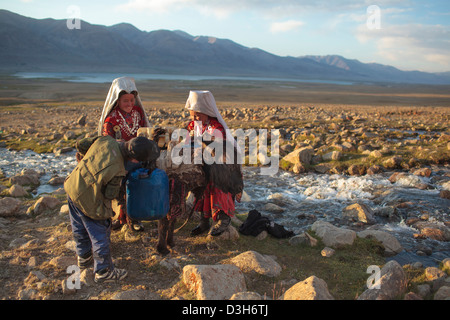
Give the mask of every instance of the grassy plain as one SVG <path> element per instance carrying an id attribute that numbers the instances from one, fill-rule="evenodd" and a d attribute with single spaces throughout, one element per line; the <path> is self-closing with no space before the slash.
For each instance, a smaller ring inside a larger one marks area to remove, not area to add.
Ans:
<path id="1" fill-rule="evenodd" d="M 343 85 L 277 81 L 223 80 L 193 81 L 171 80 L 147 80 L 135 82 L 139 91 L 144 105 L 149 107 L 160 106 L 183 106 L 186 100 L 190 90 L 210 90 L 214 95 L 219 106 L 246 106 L 300 104 L 332 105 L 347 108 L 357 108 L 365 106 L 380 107 L 450 107 L 450 86 L 445 86 L 390 84 L 365 84 Z M 0 79 L 0 106 L 7 106 L 27 104 L 90 103 L 103 103 L 110 87 L 110 83 L 88 83 L 63 81 L 56 79 L 24 79 L 3 75 Z"/>

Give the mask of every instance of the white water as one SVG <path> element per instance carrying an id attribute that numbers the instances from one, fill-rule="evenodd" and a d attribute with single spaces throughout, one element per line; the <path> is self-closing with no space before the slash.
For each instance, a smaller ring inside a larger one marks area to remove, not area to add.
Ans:
<path id="1" fill-rule="evenodd" d="M 0 148 L 0 167 L 6 177 L 10 177 L 20 173 L 25 169 L 32 169 L 41 174 L 40 180 L 41 184 L 34 195 L 36 196 L 42 193 L 50 193 L 57 189 L 60 185 L 55 187 L 48 184 L 48 181 L 54 176 L 65 176 L 69 174 L 77 164 L 75 157 L 75 151 L 62 154 L 59 156 L 49 153 L 40 154 L 29 150 L 15 151 L 10 151 L 4 148 Z"/>
<path id="2" fill-rule="evenodd" d="M 429 221 L 440 224 L 449 220 L 450 216 L 449 200 L 440 198 L 439 191 L 448 185 L 432 178 L 409 175 L 392 184 L 388 179 L 391 173 L 368 176 L 357 176 L 310 174 L 297 175 L 281 171 L 273 176 L 263 176 L 258 174 L 258 168 L 246 168 L 244 172 L 244 189 L 248 195 L 247 201 L 237 204 L 237 212 L 246 212 L 252 209 L 256 209 L 273 220 L 298 234 L 310 228 L 312 223 L 317 220 L 324 220 L 338 226 L 342 224 L 342 211 L 346 207 L 357 202 L 366 204 L 375 211 L 387 206 L 395 206 L 400 203 L 410 203 L 406 209 L 398 209 L 397 219 L 391 220 L 376 216 L 376 228 L 394 235 L 408 252 L 402 253 L 401 262 L 406 263 L 421 261 L 424 265 L 436 266 L 436 262 L 450 256 L 450 243 L 430 239 L 422 240 L 417 240 L 412 236 L 419 231 L 405 224 L 405 218 L 410 217 L 419 217 L 424 213 L 428 213 L 430 217 Z M 415 255 L 416 248 L 421 245 L 427 246 L 435 250 L 431 257 L 423 257 Z M 270 202 L 276 204 L 285 210 L 281 213 L 275 213 L 265 210 L 265 205 Z M 431 189 L 421 190 L 414 187 L 418 183 L 424 183 L 429 185 Z M 448 168 L 443 171 L 450 172 Z"/>
<path id="3" fill-rule="evenodd" d="M 257 210 L 297 234 L 310 228 L 311 224 L 317 220 L 324 220 L 337 225 L 341 223 L 342 210 L 347 206 L 357 202 L 366 204 L 374 210 L 387 206 L 394 206 L 401 202 L 409 202 L 413 204 L 399 212 L 399 220 L 393 221 L 377 218 L 377 228 L 394 234 L 403 246 L 407 249 L 411 249 L 420 244 L 424 244 L 440 252 L 439 260 L 444 255 L 450 255 L 450 244 L 433 240 L 415 240 L 412 235 L 418 232 L 404 223 L 404 218 L 413 216 L 419 217 L 425 212 L 429 214 L 431 221 L 439 223 L 450 220 L 449 200 L 440 198 L 438 193 L 441 189 L 450 187 L 450 182 L 443 180 L 408 175 L 393 184 L 388 180 L 390 173 L 370 176 L 357 176 L 314 174 L 306 174 L 296 175 L 289 172 L 280 171 L 272 176 L 261 175 L 258 168 L 248 167 L 244 169 L 244 189 L 247 195 L 241 203 L 237 203 L 236 208 L 238 213 L 245 213 L 253 209 Z M 41 173 L 41 185 L 35 190 L 34 195 L 53 192 L 62 186 L 51 186 L 47 183 L 53 175 L 65 176 L 71 172 L 76 165 L 75 151 L 57 156 L 53 154 L 40 154 L 30 151 L 10 151 L 4 148 L 0 148 L 0 167 L 4 174 L 8 177 L 18 174 L 24 169 L 33 169 Z M 273 203 L 284 209 L 284 213 L 273 213 L 268 211 L 263 207 L 268 203 Z M 418 182 L 425 183 L 432 187 L 428 190 L 420 190 L 414 187 Z M 450 168 L 439 168 L 441 174 L 450 173 Z"/>

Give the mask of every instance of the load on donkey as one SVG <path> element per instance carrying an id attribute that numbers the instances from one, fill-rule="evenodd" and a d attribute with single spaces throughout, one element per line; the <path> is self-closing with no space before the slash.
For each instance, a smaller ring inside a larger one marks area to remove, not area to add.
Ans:
<path id="1" fill-rule="evenodd" d="M 157 127 L 139 129 L 138 135 L 145 136 L 157 142 L 161 152 L 160 156 L 156 161 L 156 167 L 165 171 L 169 179 L 169 189 L 170 209 L 166 216 L 158 221 L 158 240 L 157 249 L 159 253 L 166 254 L 170 252 L 168 248 L 174 246 L 174 229 L 177 219 L 181 217 L 190 218 L 194 210 L 201 212 L 200 223 L 190 234 L 197 235 L 208 231 L 213 236 L 218 236 L 226 230 L 235 212 L 234 201 L 239 201 L 243 191 L 243 178 L 240 164 L 238 164 L 238 148 L 218 110 L 213 97 L 209 91 L 191 91 L 185 107 L 191 111 L 191 121 L 185 130 L 176 130 L 185 133 L 187 136 L 173 135 L 175 129 Z M 194 204 L 188 214 L 186 200 L 190 191 L 195 196 Z M 209 217 L 215 222 L 214 226 L 210 229 Z M 205 161 L 203 154 L 209 155 L 209 161 Z M 175 136 L 181 139 L 169 140 Z M 180 159 L 180 150 L 183 154 Z"/>

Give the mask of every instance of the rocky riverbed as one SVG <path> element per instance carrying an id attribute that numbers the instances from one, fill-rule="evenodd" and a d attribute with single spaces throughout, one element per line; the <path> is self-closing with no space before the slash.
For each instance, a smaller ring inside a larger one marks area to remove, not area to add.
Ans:
<path id="1" fill-rule="evenodd" d="M 226 107 L 222 112 L 231 129 L 278 129 L 280 133 L 280 168 L 274 175 L 260 175 L 261 165 L 244 165 L 245 196 L 236 209 L 242 216 L 254 208 L 297 235 L 283 244 L 289 246 L 311 246 L 311 236 L 339 253 L 339 245 L 321 235 L 318 223 L 327 223 L 340 230 L 354 232 L 354 239 L 375 238 L 383 245 L 383 263 L 393 260 L 401 265 L 414 265 L 419 268 L 445 269 L 445 259 L 449 258 L 450 172 L 450 135 L 449 129 L 450 111 L 446 108 L 367 107 L 291 106 L 270 106 Z M 78 138 L 95 135 L 100 106 L 41 106 L 12 108 L 1 113 L 0 166 L 2 171 L 1 212 L 2 278 L 6 284 L 1 297 L 8 299 L 70 299 L 75 297 L 85 299 L 120 298 L 122 294 L 143 299 L 187 297 L 202 299 L 189 291 L 190 284 L 171 274 L 175 269 L 184 274 L 183 267 L 194 263 L 217 264 L 237 256 L 242 252 L 222 253 L 220 258 L 212 258 L 224 241 L 243 241 L 236 231 L 233 240 L 206 240 L 193 246 L 188 238 L 182 238 L 179 249 L 175 249 L 170 257 L 159 257 L 152 248 L 156 231 L 153 223 L 147 223 L 145 235 L 137 235 L 124 230 L 114 235 L 118 264 L 132 266 L 137 273 L 131 277 L 132 288 L 110 287 L 110 291 L 103 291 L 85 279 L 87 291 L 71 292 L 59 283 L 68 277 L 64 269 L 75 262 L 67 217 L 64 213 L 65 194 L 61 188 L 63 179 L 75 165 L 73 145 Z M 180 126 L 186 122 L 188 114 L 181 107 L 147 108 L 150 121 L 159 125 Z M 281 297 L 293 287 L 307 278 L 276 273 L 280 290 L 260 289 L 259 297 Z M 264 259 L 255 254 L 246 254 L 252 259 L 267 264 L 266 269 L 277 269 L 267 255 L 283 270 L 288 269 L 287 262 L 275 252 L 264 252 Z M 427 298 L 434 296 L 440 288 L 447 286 L 445 272 L 431 282 L 424 281 L 420 285 L 429 285 L 429 292 L 425 295 L 414 287 L 416 296 Z M 322 297 L 342 298 L 331 283 L 327 281 L 330 293 L 323 293 Z M 244 263 L 235 261 L 247 284 L 251 281 Z M 404 295 L 411 282 L 406 276 L 399 295 Z M 139 272 L 143 260 L 152 272 Z M 121 242 L 125 243 L 128 251 L 122 251 Z M 141 262 L 140 267 L 134 266 L 134 259 Z M 235 232 L 241 221 L 235 221 Z M 150 278 L 155 285 L 147 284 Z M 356 292 L 364 293 L 360 287 Z M 252 251 L 252 245 L 245 245 Z"/>

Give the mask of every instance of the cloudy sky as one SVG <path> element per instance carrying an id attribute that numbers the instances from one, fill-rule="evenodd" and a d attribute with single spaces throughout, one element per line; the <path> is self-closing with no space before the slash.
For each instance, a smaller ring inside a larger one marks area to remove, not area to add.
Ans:
<path id="1" fill-rule="evenodd" d="M 116 0 L 103 1 L 69 0 L 0 0 L 0 7 L 26 16 L 40 19 L 44 18 L 65 19 L 76 16 L 92 24 L 113 25 L 122 22 L 127 22 L 144 31 L 163 29 L 174 30 L 182 30 L 194 36 L 203 35 L 229 39 L 248 47 L 256 47 L 281 56 L 293 56 L 338 54 L 350 59 L 357 59 L 363 62 L 376 62 L 394 66 L 403 70 L 416 70 L 434 72 L 450 71 L 450 0 L 335 0 L 238 0 Z"/>

